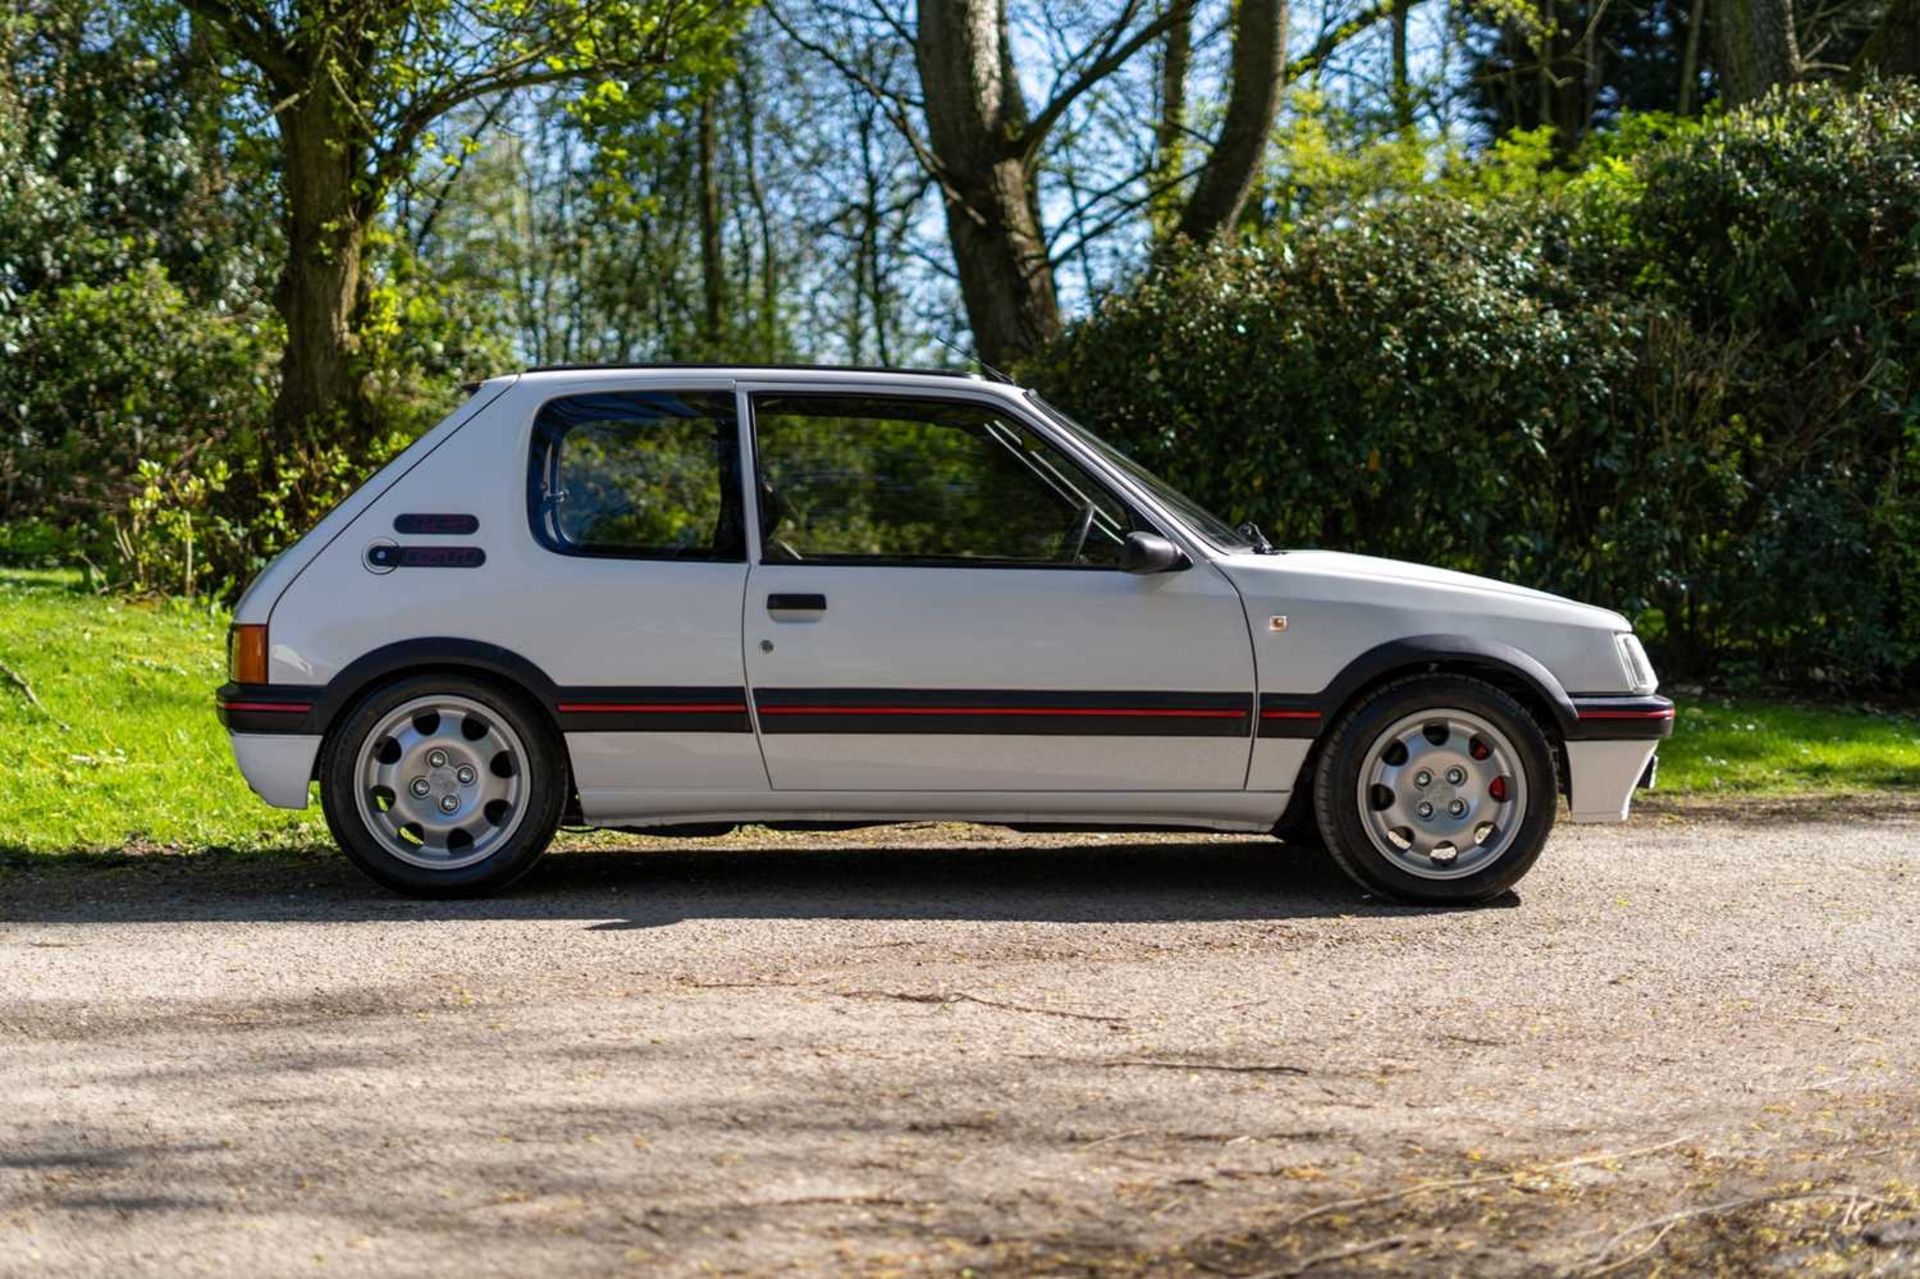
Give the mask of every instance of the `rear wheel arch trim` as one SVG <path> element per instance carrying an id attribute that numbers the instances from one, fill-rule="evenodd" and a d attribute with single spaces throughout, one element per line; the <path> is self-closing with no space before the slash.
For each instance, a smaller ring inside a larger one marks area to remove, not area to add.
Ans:
<path id="1" fill-rule="evenodd" d="M 364 654 L 337 673 L 316 699 L 313 712 L 315 730 L 325 736 L 348 710 L 374 688 L 403 678 L 436 673 L 456 674 L 504 685 L 507 690 L 523 694 L 537 707 L 556 744 L 564 739 L 553 710 L 558 694 L 557 685 L 539 666 L 513 651 L 484 642 L 447 637 L 427 637 L 393 643 Z"/>

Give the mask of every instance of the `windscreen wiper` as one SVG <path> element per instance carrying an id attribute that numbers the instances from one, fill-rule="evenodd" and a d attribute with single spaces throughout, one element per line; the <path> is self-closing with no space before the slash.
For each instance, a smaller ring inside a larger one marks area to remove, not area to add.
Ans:
<path id="1" fill-rule="evenodd" d="M 1278 550 L 1267 538 L 1255 522 L 1250 520 L 1239 525 L 1235 531 L 1250 542 L 1253 551 L 1258 554 L 1279 554 Z"/>

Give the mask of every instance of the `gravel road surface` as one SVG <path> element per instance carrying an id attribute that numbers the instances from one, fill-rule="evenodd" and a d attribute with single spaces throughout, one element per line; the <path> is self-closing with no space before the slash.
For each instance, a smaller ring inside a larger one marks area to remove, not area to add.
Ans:
<path id="1" fill-rule="evenodd" d="M 1563 828 L 1516 895 L 1477 911 L 1409 910 L 1362 898 L 1314 856 L 1267 840 L 1194 836 L 1026 836 L 958 826 L 679 842 L 639 839 L 559 854 L 505 900 L 425 905 L 383 895 L 331 854 L 148 856 L 0 867 L 0 1275 L 707 1273 L 1376 1274 L 1920 1273 L 1920 814 L 1910 806 L 1852 817 L 1645 815 L 1628 828 Z"/>

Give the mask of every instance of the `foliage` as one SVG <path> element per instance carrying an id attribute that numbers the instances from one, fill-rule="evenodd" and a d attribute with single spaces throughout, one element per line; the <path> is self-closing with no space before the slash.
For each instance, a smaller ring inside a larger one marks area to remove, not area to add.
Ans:
<path id="1" fill-rule="evenodd" d="M 18 0 L 0 23 L 0 316 L 6 316 L 36 292 L 83 282 L 104 285 L 157 262 L 188 297 L 213 304 L 241 305 L 270 280 L 279 246 L 272 225 L 271 172 L 224 138 L 228 116 L 243 108 L 224 94 L 209 50 L 143 20 L 146 10 L 65 0 Z"/>
<path id="2" fill-rule="evenodd" d="M 39 0 L 0 20 L 7 73 L 0 86 L 0 418 L 0 557 L 18 563 L 73 558 L 90 565 L 97 581 L 138 591 L 232 592 L 398 446 L 444 414 L 456 383 L 509 361 L 498 320 L 480 285 L 435 278 L 384 228 L 370 236 L 358 349 L 368 397 L 385 429 L 361 443 L 332 439 L 275 448 L 266 433 L 285 336 L 268 291 L 278 244 L 271 167 L 232 127 L 238 101 L 225 95 L 215 57 L 203 41 L 170 38 L 165 4 L 138 10 Z"/>
<path id="3" fill-rule="evenodd" d="M 381 348 L 392 377 L 380 386 L 398 427 L 362 447 L 332 442 L 274 454 L 264 442 L 280 328 L 259 308 L 239 315 L 194 306 L 158 265 L 150 263 L 106 286 L 82 284 L 32 295 L 10 321 L 12 359 L 0 364 L 0 507 L 20 531 L 0 540 L 0 555 L 17 560 L 44 560 L 55 538 L 63 556 L 89 564 L 101 583 L 138 592 L 232 595 L 272 557 L 450 405 L 448 350 L 473 345 L 439 296 L 383 283 L 377 291 L 398 314 L 392 348 Z"/>
<path id="4" fill-rule="evenodd" d="M 1330 545 L 1456 566 L 1618 605 L 1639 617 L 1670 669 L 1734 679 L 1859 686 L 1911 681 L 1920 665 L 1920 500 L 1913 492 L 1920 427 L 1920 90 L 1908 84 L 1851 97 L 1831 89 L 1804 90 L 1697 129 L 1678 128 L 1632 163 L 1604 150 L 1571 180 L 1489 198 L 1457 175 L 1444 190 L 1282 230 L 1242 249 L 1193 252 L 1113 298 L 1026 371 L 1053 398 L 1234 519 L 1259 518 L 1281 543 Z"/>
<path id="5" fill-rule="evenodd" d="M 115 524 L 147 490 L 189 483 L 197 489 L 224 484 L 219 454 L 251 450 L 268 402 L 277 329 L 260 311 L 237 314 L 196 307 L 158 263 L 149 262 L 104 285 L 79 283 L 31 294 L 5 322 L 9 358 L 0 363 L 0 492 L 7 512 L 32 513 L 66 531 L 74 551 L 103 568 L 118 559 Z M 135 566 L 133 580 L 149 585 L 144 567 Z"/>

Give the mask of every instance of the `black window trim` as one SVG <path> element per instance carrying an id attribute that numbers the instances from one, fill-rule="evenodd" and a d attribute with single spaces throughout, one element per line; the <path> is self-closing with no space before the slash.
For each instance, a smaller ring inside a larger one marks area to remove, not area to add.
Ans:
<path id="1" fill-rule="evenodd" d="M 696 564 L 742 564 L 748 561 L 750 540 L 746 526 L 745 480 L 749 470 L 742 455 L 740 396 L 734 383 L 701 385 L 650 382 L 599 387 L 582 386 L 547 397 L 537 405 L 528 423 L 526 446 L 526 518 L 534 541 L 548 553 L 577 559 Z M 550 406 L 565 400 L 604 395 L 710 395 L 728 400 L 734 431 L 734 458 L 731 476 L 723 465 L 721 479 L 722 511 L 726 511 L 729 494 L 735 507 L 740 531 L 738 551 L 728 554 L 625 548 L 601 544 L 571 545 L 553 535 L 543 511 L 543 480 L 556 452 L 549 446 L 543 448 L 541 423 Z"/>
<path id="2" fill-rule="evenodd" d="M 835 387 L 815 385 L 795 386 L 759 383 L 741 384 L 738 391 L 746 406 L 750 465 L 742 468 L 750 479 L 754 526 L 748 550 L 755 568 L 893 568 L 982 569 L 1088 573 L 1123 573 L 1119 565 L 1077 564 L 1006 559 L 907 556 L 815 555 L 796 561 L 767 559 L 765 553 L 766 516 L 761 479 L 761 451 L 758 424 L 759 400 L 763 397 L 818 399 L 868 398 L 923 402 L 986 410 L 1016 423 L 1081 468 L 1098 489 L 1128 513 L 1131 530 L 1167 535 L 1132 498 L 1115 490 L 1108 477 L 1042 429 L 999 397 L 957 395 L 935 391 L 921 393 L 918 388 L 869 387 L 857 384 Z"/>

